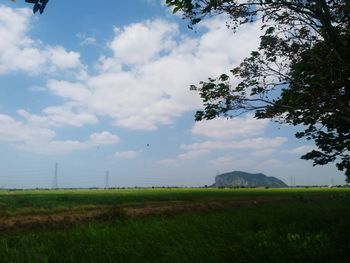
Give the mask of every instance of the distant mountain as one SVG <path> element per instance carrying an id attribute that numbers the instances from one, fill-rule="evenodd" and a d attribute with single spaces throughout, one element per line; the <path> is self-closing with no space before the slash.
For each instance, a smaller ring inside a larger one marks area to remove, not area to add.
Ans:
<path id="1" fill-rule="evenodd" d="M 287 185 L 282 181 L 274 177 L 269 177 L 261 173 L 253 174 L 240 171 L 235 171 L 226 173 L 215 176 L 215 183 L 212 187 L 287 187 Z"/>

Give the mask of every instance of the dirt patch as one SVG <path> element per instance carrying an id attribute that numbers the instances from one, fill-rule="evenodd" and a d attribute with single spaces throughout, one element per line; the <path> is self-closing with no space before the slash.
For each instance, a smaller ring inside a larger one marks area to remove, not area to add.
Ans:
<path id="1" fill-rule="evenodd" d="M 95 207 L 72 209 L 53 214 L 36 214 L 30 215 L 24 214 L 20 214 L 13 216 L 0 217 L 0 232 L 6 232 L 16 230 L 28 230 L 40 228 L 57 228 L 86 223 L 94 221 L 105 221 L 115 219 L 138 218 L 153 215 L 171 216 L 182 213 L 196 212 L 217 210 L 221 210 L 227 208 L 234 208 L 254 206 L 269 203 L 304 202 L 333 198 L 330 196 L 319 195 L 321 196 L 301 196 L 290 198 L 259 198 L 239 200 L 202 201 L 177 201 L 155 202 L 127 204 L 111 207 Z"/>
<path id="2" fill-rule="evenodd" d="M 253 206 L 265 204 L 270 203 L 278 204 L 278 203 L 301 202 L 308 202 L 327 199 L 334 198 L 334 196 L 317 195 L 309 196 L 305 196 L 299 195 L 301 196 L 287 197 L 289 198 L 261 197 L 257 197 L 250 199 L 228 200 L 206 201 L 182 201 L 147 203 L 141 206 L 122 206 L 127 217 L 141 217 L 153 215 L 175 215 L 181 213 L 206 211 L 217 210 L 221 210 L 227 208 L 236 208 Z"/>
<path id="3" fill-rule="evenodd" d="M 259 199 L 249 200 L 209 201 L 178 202 L 167 203 L 159 204 L 147 204 L 142 207 L 126 207 L 125 212 L 128 217 L 142 217 L 152 215 L 175 215 L 181 213 L 206 211 L 217 210 L 221 210 L 227 208 L 235 208 L 252 206 L 260 204 L 269 203 L 273 203 L 284 202 L 290 199 L 267 199 L 257 198 Z"/>
<path id="4" fill-rule="evenodd" d="M 117 208 L 109 207 L 111 208 L 98 208 L 87 210 L 68 210 L 57 214 L 43 215 L 20 215 L 8 217 L 0 217 L 0 231 L 23 230 L 23 229 L 27 230 L 39 228 L 49 228 L 62 227 L 95 221 L 101 221 L 110 220 L 116 218 L 121 218 L 123 213 L 121 209 Z"/>

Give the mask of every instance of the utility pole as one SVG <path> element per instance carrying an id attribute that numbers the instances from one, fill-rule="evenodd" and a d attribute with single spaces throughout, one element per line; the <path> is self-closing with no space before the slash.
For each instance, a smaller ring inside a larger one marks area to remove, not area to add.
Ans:
<path id="1" fill-rule="evenodd" d="M 105 187 L 106 189 L 109 188 L 109 171 L 107 170 L 105 174 Z"/>
<path id="2" fill-rule="evenodd" d="M 58 189 L 58 163 L 55 163 L 54 178 L 53 185 L 53 189 Z"/>

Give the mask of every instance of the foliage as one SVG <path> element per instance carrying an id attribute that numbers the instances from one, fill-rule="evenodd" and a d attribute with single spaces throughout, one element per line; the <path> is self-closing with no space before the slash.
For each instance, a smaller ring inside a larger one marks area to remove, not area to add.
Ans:
<path id="1" fill-rule="evenodd" d="M 30 3 L 34 5 L 33 8 L 33 13 L 35 13 L 39 11 L 40 15 L 41 14 L 43 13 L 46 6 L 49 0 L 25 0 L 25 2 Z M 15 2 L 15 0 L 13 0 L 11 1 Z"/>
<path id="2" fill-rule="evenodd" d="M 210 77 L 208 81 L 202 81 L 199 86 L 192 85 L 191 89 L 199 92 L 204 104 L 204 110 L 196 112 L 196 121 L 215 118 L 219 116 L 234 117 L 249 111 L 255 112 L 255 118 L 270 118 L 276 121 L 304 127 L 304 131 L 296 133 L 296 137 L 315 141 L 317 148 L 301 157 L 313 160 L 314 165 L 322 165 L 335 161 L 339 170 L 344 170 L 348 183 L 350 179 L 350 0 L 294 0 L 290 1 L 274 0 L 255 1 L 251 0 L 240 1 L 236 0 L 166 0 L 167 4 L 172 7 L 174 12 L 182 11 L 184 17 L 190 20 L 190 28 L 208 16 L 223 14 L 230 15 L 226 25 L 235 30 L 243 24 L 262 21 L 262 34 L 259 48 L 241 63 L 239 67 L 232 69 L 230 75 L 224 74 L 215 79 Z"/>

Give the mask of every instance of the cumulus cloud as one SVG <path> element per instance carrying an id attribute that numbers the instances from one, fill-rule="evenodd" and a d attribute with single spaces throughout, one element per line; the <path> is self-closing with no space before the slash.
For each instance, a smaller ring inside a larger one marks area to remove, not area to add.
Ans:
<path id="1" fill-rule="evenodd" d="M 228 155 L 223 155 L 225 156 L 221 156 L 210 161 L 211 164 L 217 167 L 224 168 L 240 170 L 244 170 L 248 168 L 250 168 L 251 169 L 254 165 L 255 164 L 254 160 L 248 159 L 244 159 L 236 158 L 232 156 Z"/>
<path id="2" fill-rule="evenodd" d="M 298 147 L 287 150 L 282 151 L 285 153 L 287 153 L 301 155 L 305 154 L 310 151 L 315 150 L 315 147 L 310 145 L 305 145 Z"/>
<path id="3" fill-rule="evenodd" d="M 281 167 L 285 166 L 283 162 L 280 160 L 273 158 L 274 159 L 269 159 L 257 164 L 257 167 L 262 169 L 265 168 L 271 168 L 269 169 L 274 168 Z"/>
<path id="4" fill-rule="evenodd" d="M 81 127 L 86 124 L 96 124 L 98 121 L 96 116 L 92 114 L 87 111 L 83 111 L 81 108 L 77 108 L 70 104 L 65 104 L 61 106 L 55 106 L 44 108 L 41 115 L 36 115 L 29 112 L 25 110 L 21 109 L 17 111 L 18 114 L 26 119 L 30 124 L 51 127 L 49 126 L 58 127 L 69 125 L 67 126 Z"/>
<path id="5" fill-rule="evenodd" d="M 56 135 L 54 131 L 44 127 L 33 126 L 25 124 L 16 120 L 8 115 L 0 114 L 0 138 L 2 141 L 19 142 L 17 141 L 30 142 L 28 141 L 36 142 L 41 142 L 53 139 Z"/>
<path id="6" fill-rule="evenodd" d="M 65 81 L 49 80 L 47 84 L 47 89 L 53 93 L 54 94 L 65 99 L 69 99 L 69 100 L 88 104 L 91 98 L 92 94 L 92 92 L 86 88 L 83 84 L 79 83 L 73 83 Z"/>
<path id="7" fill-rule="evenodd" d="M 177 159 L 173 159 L 169 158 L 170 159 L 163 159 L 158 162 L 160 165 L 169 166 L 175 166 L 179 165 L 179 163 Z"/>
<path id="8" fill-rule="evenodd" d="M 49 46 L 29 37 L 28 33 L 31 16 L 29 9 L 16 9 L 0 6 L 0 32 L 4 33 L 3 47 L 0 52 L 0 73 L 17 70 L 33 73 L 41 72 L 44 68 L 52 71 L 69 69 L 76 73 L 75 81 L 63 79 L 51 79 L 46 84 L 46 91 L 64 100 L 62 104 L 43 108 L 40 114 L 33 114 L 21 108 L 17 113 L 24 118 L 24 122 L 13 121 L 19 125 L 38 128 L 53 134 L 43 140 L 53 148 L 65 150 L 90 148 L 96 141 L 116 143 L 119 139 L 108 134 L 94 134 L 86 141 L 57 141 L 53 128 L 67 125 L 77 127 L 81 127 L 87 124 L 97 124 L 100 117 L 108 117 L 113 125 L 130 129 L 155 130 L 161 125 L 169 125 L 184 113 L 198 109 L 201 104 L 198 94 L 189 90 L 189 86 L 209 77 L 218 75 L 239 64 L 243 58 L 259 45 L 260 24 L 255 23 L 245 25 L 235 34 L 226 28 L 224 18 L 216 18 L 202 24 L 203 33 L 193 37 L 181 34 L 176 23 L 159 19 L 130 24 L 122 28 L 114 27 L 114 38 L 107 44 L 112 54 L 100 57 L 93 73 L 87 73 L 80 61 L 79 52 L 68 51 L 60 46 Z M 222 119 L 196 124 L 192 130 L 193 134 L 206 136 L 212 139 L 229 139 L 235 136 L 251 136 L 259 135 L 267 125 L 267 121 L 255 121 L 250 117 L 227 121 Z M 209 141 L 194 145 L 181 146 L 186 151 L 177 156 L 177 160 L 188 160 L 204 155 L 215 149 L 226 148 L 235 149 L 239 144 L 242 150 L 245 146 L 257 149 L 244 140 L 240 142 L 229 142 L 227 147 L 225 142 L 217 141 Z M 138 156 L 139 151 L 116 152 L 117 157 Z M 1 53 L 10 51 L 11 57 Z M 17 142 L 28 142 L 17 138 Z M 256 138 L 258 144 L 262 138 Z"/>
<path id="9" fill-rule="evenodd" d="M 80 45 L 84 46 L 93 45 L 96 43 L 96 38 L 92 36 L 88 36 L 84 34 L 80 33 L 79 33 L 76 35 L 77 37 L 80 41 Z"/>
<path id="10" fill-rule="evenodd" d="M 146 63 L 157 57 L 163 52 L 168 52 L 177 45 L 176 44 L 174 37 L 178 32 L 178 28 L 176 24 L 167 22 L 163 20 L 155 20 L 132 24 L 127 26 L 122 29 L 115 27 L 114 31 L 115 33 L 115 38 L 110 42 L 109 47 L 113 51 L 115 59 L 124 64 L 141 64 Z"/>
<path id="11" fill-rule="evenodd" d="M 30 26 L 33 18 L 31 10 L 27 8 L 15 9 L 0 5 L 0 33 L 1 37 L 0 48 L 0 74 L 4 74 L 9 72 L 18 71 L 26 72 L 32 74 L 38 74 L 43 72 L 48 73 L 56 71 L 77 68 L 81 68 L 80 56 L 79 52 L 67 51 L 61 46 L 57 46 L 53 47 L 48 45 L 44 45 L 41 41 L 31 38 L 29 35 Z"/>
<path id="12" fill-rule="evenodd" d="M 81 66 L 80 58 L 80 54 L 76 52 L 71 51 L 67 51 L 61 46 L 56 46 L 54 47 L 49 47 L 47 48 L 48 56 L 49 60 L 50 59 L 51 63 L 59 69 L 68 69 L 77 68 Z"/>
<path id="13" fill-rule="evenodd" d="M 135 158 L 141 154 L 142 152 L 142 150 L 128 150 L 130 151 L 125 151 L 117 152 L 113 155 L 117 158 L 130 159 L 131 159 Z"/>
<path id="14" fill-rule="evenodd" d="M 262 133 L 270 121 L 266 119 L 262 120 L 258 120 L 254 119 L 252 115 L 248 115 L 245 117 L 237 117 L 232 119 L 222 118 L 218 118 L 211 120 L 206 121 L 196 122 L 192 129 L 192 134 L 205 136 L 210 138 L 219 139 L 228 139 L 236 137 L 248 137 L 258 135 Z"/>
<path id="15" fill-rule="evenodd" d="M 85 141 L 69 140 L 56 140 L 57 134 L 52 129 L 40 125 L 40 123 L 26 122 L 18 121 L 8 115 L 0 114 L 0 141 L 9 142 L 19 149 L 42 154 L 63 154 L 75 151 L 91 149 L 97 145 L 102 145 L 115 144 L 119 142 L 119 137 L 106 131 L 92 134 L 89 139 Z"/>
<path id="16" fill-rule="evenodd" d="M 269 159 L 261 161 L 257 161 L 253 159 L 247 158 L 239 158 L 229 155 L 225 155 L 214 159 L 210 161 L 210 164 L 221 169 L 236 170 L 247 170 L 252 172 L 256 171 L 262 171 L 267 170 L 273 168 L 279 168 L 285 166 L 285 164 L 281 161 L 277 159 Z"/>
<path id="17" fill-rule="evenodd" d="M 276 149 L 267 148 L 265 149 L 260 149 L 252 153 L 251 155 L 255 157 L 262 157 L 270 155 L 276 152 Z"/>
<path id="18" fill-rule="evenodd" d="M 209 153 L 209 150 L 203 149 L 194 149 L 196 150 L 191 150 L 189 151 L 178 155 L 177 158 L 180 160 L 188 160 L 192 159 L 205 155 Z"/>
<path id="19" fill-rule="evenodd" d="M 267 138 L 260 137 L 258 138 L 251 138 L 238 141 L 206 141 L 197 143 L 189 144 L 185 144 L 181 145 L 182 149 L 190 151 L 195 150 L 206 150 L 210 151 L 215 150 L 238 149 L 257 149 L 255 150 L 270 148 L 276 148 L 282 145 L 287 142 L 287 138 L 283 137 Z"/>
<path id="20" fill-rule="evenodd" d="M 97 144 L 100 145 L 100 144 L 104 145 L 115 144 L 119 142 L 120 141 L 119 137 L 115 135 L 110 133 L 110 132 L 105 131 L 101 133 L 95 133 L 90 136 L 90 140 L 93 144 Z"/>
<path id="21" fill-rule="evenodd" d="M 83 109 L 97 116 L 105 116 L 110 118 L 113 125 L 130 129 L 155 130 L 161 125 L 169 125 L 184 113 L 199 108 L 201 104 L 198 94 L 189 90 L 189 86 L 211 76 L 216 76 L 236 65 L 258 45 L 258 39 L 259 25 L 255 24 L 246 25 L 236 34 L 226 28 L 224 21 L 216 19 L 213 23 L 203 24 L 207 32 L 197 37 L 187 37 L 179 32 L 177 24 L 159 19 L 132 24 L 122 28 L 115 28 L 115 37 L 107 44 L 112 52 L 112 56 L 102 56 L 99 60 L 97 67 L 98 71 L 94 74 L 88 75 L 81 81 L 72 82 L 52 80 L 47 84 L 49 91 L 69 102 L 77 104 Z"/>
<path id="22" fill-rule="evenodd" d="M 185 152 L 178 154 L 174 159 L 165 159 L 160 161 L 161 164 L 175 164 L 181 161 L 191 160 L 208 154 L 212 152 L 232 150 L 248 150 L 252 151 L 252 156 L 257 157 L 262 157 L 270 154 L 276 151 L 276 149 L 280 147 L 287 142 L 287 138 L 283 137 L 267 138 L 260 137 L 256 138 L 252 138 L 241 140 L 234 141 L 230 140 L 226 141 L 208 141 L 198 142 L 190 144 L 184 144 L 179 147 Z M 233 161 L 233 157 L 226 155 L 212 161 L 216 164 L 222 163 L 223 164 L 227 164 Z"/>

